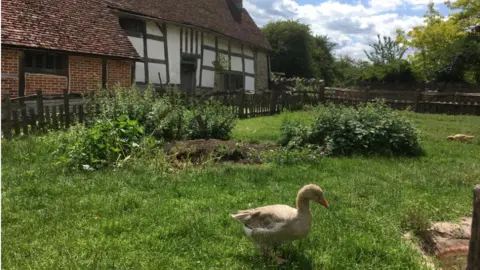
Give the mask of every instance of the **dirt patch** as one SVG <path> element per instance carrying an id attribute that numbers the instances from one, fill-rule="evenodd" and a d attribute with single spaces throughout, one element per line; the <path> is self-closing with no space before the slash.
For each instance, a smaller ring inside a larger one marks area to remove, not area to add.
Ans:
<path id="1" fill-rule="evenodd" d="M 423 254 L 427 262 L 427 264 L 433 268 L 433 261 L 430 257 L 436 257 L 439 261 L 439 267 L 444 270 L 465 269 L 467 264 L 469 242 L 471 231 L 472 218 L 464 217 L 460 223 L 440 222 L 435 223 L 425 232 L 420 233 L 418 236 L 420 239 L 420 247 L 417 247 L 419 251 Z M 408 240 L 411 239 L 411 234 L 407 233 L 403 237 Z"/>
<path id="2" fill-rule="evenodd" d="M 167 144 L 165 148 L 165 152 L 178 162 L 190 162 L 198 165 L 209 161 L 220 162 L 231 162 L 245 164 L 258 164 L 263 163 L 261 156 L 264 153 L 268 151 L 275 151 L 278 147 L 273 144 L 258 143 L 241 141 L 235 140 L 199 139 L 197 140 L 177 141 Z"/>

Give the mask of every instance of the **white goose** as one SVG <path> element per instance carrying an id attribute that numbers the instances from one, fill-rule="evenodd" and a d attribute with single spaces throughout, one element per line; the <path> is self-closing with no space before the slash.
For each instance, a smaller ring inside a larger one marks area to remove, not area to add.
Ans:
<path id="1" fill-rule="evenodd" d="M 306 237 L 309 233 L 311 228 L 312 216 L 309 204 L 310 200 L 317 202 L 328 209 L 328 203 L 324 197 L 323 191 L 318 185 L 310 184 L 305 186 L 298 192 L 296 200 L 296 209 L 287 205 L 270 205 L 252 209 L 242 210 L 235 214 L 230 215 L 235 219 L 243 224 L 246 235 L 253 240 L 257 248 L 262 249 L 265 254 L 274 257 L 271 251 L 271 249 L 276 247 L 282 243 Z M 279 257 L 276 258 L 277 263 L 280 264 L 287 261 Z"/>

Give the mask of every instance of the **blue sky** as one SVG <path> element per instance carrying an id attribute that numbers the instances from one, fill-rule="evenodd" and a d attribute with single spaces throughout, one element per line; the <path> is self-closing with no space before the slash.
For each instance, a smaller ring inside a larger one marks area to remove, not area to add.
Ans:
<path id="1" fill-rule="evenodd" d="M 326 35 L 337 44 L 335 51 L 336 56 L 348 55 L 358 59 L 366 59 L 363 50 L 370 50 L 368 44 L 375 42 L 377 34 L 395 37 L 397 29 L 408 30 L 415 26 L 423 24 L 423 16 L 427 8 L 428 3 L 432 1 L 442 14 L 448 15 L 449 9 L 443 4 L 444 0 L 244 0 L 244 6 L 259 26 L 262 26 L 270 21 L 281 19 L 297 19 L 304 23 L 309 24 L 314 34 L 319 35 Z"/>

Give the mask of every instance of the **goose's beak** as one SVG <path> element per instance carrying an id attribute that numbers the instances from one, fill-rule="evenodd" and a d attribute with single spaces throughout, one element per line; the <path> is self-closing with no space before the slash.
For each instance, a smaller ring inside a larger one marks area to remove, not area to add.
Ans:
<path id="1" fill-rule="evenodd" d="M 319 202 L 319 203 L 324 206 L 324 207 L 328 209 L 329 207 L 328 202 L 324 199 Z"/>

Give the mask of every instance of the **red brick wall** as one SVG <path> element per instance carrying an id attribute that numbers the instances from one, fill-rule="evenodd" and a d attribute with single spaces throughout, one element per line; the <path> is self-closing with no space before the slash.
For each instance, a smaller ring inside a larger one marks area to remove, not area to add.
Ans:
<path id="1" fill-rule="evenodd" d="M 62 94 L 64 89 L 68 89 L 68 80 L 66 76 L 62 76 L 46 74 L 41 74 L 25 73 L 25 95 L 31 95 L 36 93 L 36 90 L 41 89 L 43 93 L 50 94 Z"/>
<path id="2" fill-rule="evenodd" d="M 1 72 L 2 76 L 1 81 L 1 92 L 2 98 L 5 94 L 10 93 L 11 97 L 16 97 L 18 94 L 18 85 L 19 81 L 18 79 L 19 57 L 20 51 L 18 50 L 1 48 Z"/>
<path id="3" fill-rule="evenodd" d="M 129 87 L 132 85 L 131 72 L 131 67 L 134 63 L 130 61 L 114 60 L 107 60 L 107 87 L 109 88 L 118 85 L 122 87 Z"/>
<path id="4" fill-rule="evenodd" d="M 69 59 L 70 88 L 71 93 L 76 93 L 87 92 L 92 90 L 96 90 L 100 88 L 102 83 L 102 62 L 101 58 L 97 58 L 80 56 L 70 56 Z"/>

